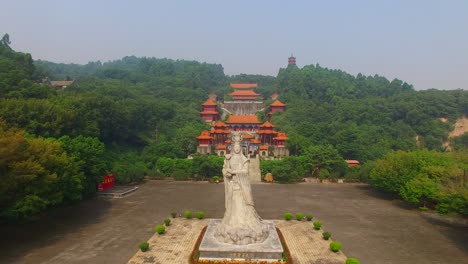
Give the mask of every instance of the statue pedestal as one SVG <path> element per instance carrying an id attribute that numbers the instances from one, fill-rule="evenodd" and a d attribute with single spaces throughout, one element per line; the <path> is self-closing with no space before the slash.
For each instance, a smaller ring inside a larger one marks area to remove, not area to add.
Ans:
<path id="1" fill-rule="evenodd" d="M 267 261 L 276 261 L 282 259 L 283 248 L 274 225 L 273 221 L 263 220 L 263 222 L 268 226 L 269 234 L 267 239 L 261 243 L 245 245 L 235 245 L 226 243 L 218 242 L 214 235 L 217 225 L 222 221 L 219 219 L 212 219 L 209 224 L 199 247 L 200 256 L 199 259 L 220 260 L 226 259 L 229 260 L 244 260 Z"/>

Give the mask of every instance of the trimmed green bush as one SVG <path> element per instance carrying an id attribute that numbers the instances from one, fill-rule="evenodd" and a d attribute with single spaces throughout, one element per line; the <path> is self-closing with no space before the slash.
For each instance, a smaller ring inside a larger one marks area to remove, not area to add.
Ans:
<path id="1" fill-rule="evenodd" d="M 360 264 L 360 263 L 357 259 L 353 258 L 347 258 L 346 263 L 344 264 Z"/>
<path id="2" fill-rule="evenodd" d="M 192 212 L 188 210 L 184 212 L 184 217 L 187 219 L 191 219 L 192 217 Z"/>
<path id="3" fill-rule="evenodd" d="M 307 221 L 311 221 L 313 219 L 313 215 L 311 214 L 307 214 L 306 217 Z"/>
<path id="4" fill-rule="evenodd" d="M 331 251 L 335 252 L 339 252 L 340 251 L 342 247 L 341 243 L 334 241 L 335 242 L 331 242 L 329 246 L 331 250 Z"/>
<path id="5" fill-rule="evenodd" d="M 201 211 L 199 211 L 195 213 L 196 218 L 199 219 L 203 219 L 205 217 L 205 213 Z"/>
<path id="6" fill-rule="evenodd" d="M 285 220 L 290 221 L 293 217 L 292 213 L 288 213 L 290 212 L 284 214 L 284 216 Z"/>
<path id="7" fill-rule="evenodd" d="M 213 176 L 212 179 L 214 182 L 219 181 L 221 181 L 221 177 L 219 176 Z"/>
<path id="8" fill-rule="evenodd" d="M 327 240 L 331 237 L 331 233 L 329 232 L 324 232 L 322 233 L 323 239 Z"/>
<path id="9" fill-rule="evenodd" d="M 301 213 L 296 213 L 296 218 L 299 222 L 300 221 L 303 219 L 303 214 Z"/>
<path id="10" fill-rule="evenodd" d="M 177 216 L 177 212 L 171 212 L 171 214 L 172 218 L 176 218 Z"/>
<path id="11" fill-rule="evenodd" d="M 166 226 L 170 226 L 171 222 L 172 221 L 168 218 L 164 219 L 164 222 Z"/>
<path id="12" fill-rule="evenodd" d="M 165 233 L 165 226 L 163 225 L 159 225 L 155 227 L 155 231 L 160 235 Z"/>
<path id="13" fill-rule="evenodd" d="M 320 230 L 322 226 L 322 223 L 320 221 L 317 221 L 313 222 L 314 229 L 316 230 Z"/>
<path id="14" fill-rule="evenodd" d="M 147 242 L 143 242 L 139 244 L 139 247 L 142 252 L 146 252 L 149 248 L 149 243 Z"/>

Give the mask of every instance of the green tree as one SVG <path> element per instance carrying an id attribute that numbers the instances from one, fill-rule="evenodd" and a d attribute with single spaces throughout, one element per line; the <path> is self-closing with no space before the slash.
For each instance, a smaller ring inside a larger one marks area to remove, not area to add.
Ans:
<path id="1" fill-rule="evenodd" d="M 74 159 L 67 154 L 56 141 L 42 138 L 26 137 L 24 131 L 5 127 L 5 122 L 0 122 L 0 182 L 0 216 L 10 220 L 27 219 L 49 207 L 55 206 L 66 203 L 74 203 L 82 198 L 83 184 L 84 177 Z"/>
<path id="2" fill-rule="evenodd" d="M 337 170 L 341 170 L 345 164 L 344 160 L 339 154 L 337 150 L 331 145 L 312 145 L 305 150 L 305 156 L 307 160 L 311 166 L 312 172 L 311 171 L 312 176 L 316 176 L 320 175 L 320 171 L 323 169 L 330 171 Z"/>
<path id="3" fill-rule="evenodd" d="M 59 140 L 66 152 L 73 157 L 79 165 L 80 170 L 84 173 L 85 177 L 84 186 L 84 195 L 89 196 L 95 193 L 100 182 L 102 182 L 103 177 L 107 170 L 107 165 L 104 159 L 105 148 L 103 143 L 96 138 L 86 137 L 80 135 L 72 139 L 68 136 L 62 136 Z"/>

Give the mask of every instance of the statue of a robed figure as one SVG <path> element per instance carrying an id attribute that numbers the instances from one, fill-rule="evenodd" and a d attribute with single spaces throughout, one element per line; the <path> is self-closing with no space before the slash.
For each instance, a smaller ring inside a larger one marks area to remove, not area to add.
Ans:
<path id="1" fill-rule="evenodd" d="M 225 191 L 225 211 L 224 216 L 221 222 L 218 226 L 214 234 L 215 238 L 220 242 L 239 245 L 245 245 L 264 242 L 263 241 L 268 237 L 269 233 L 267 225 L 263 223 L 262 219 L 258 215 L 255 209 L 251 191 L 251 186 L 249 180 L 249 159 L 242 154 L 240 144 L 242 140 L 242 135 L 238 132 L 231 132 L 232 148 L 231 154 L 226 155 L 222 172 L 224 177 Z"/>

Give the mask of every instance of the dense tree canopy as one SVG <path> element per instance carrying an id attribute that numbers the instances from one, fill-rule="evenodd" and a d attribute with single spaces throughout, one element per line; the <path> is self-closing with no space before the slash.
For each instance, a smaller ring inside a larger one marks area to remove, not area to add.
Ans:
<path id="1" fill-rule="evenodd" d="M 302 68 L 291 66 L 279 70 L 277 77 L 245 74 L 226 76 L 221 65 L 191 61 L 129 56 L 118 60 L 106 62 L 91 62 L 85 65 L 56 63 L 45 61 L 33 61 L 31 54 L 11 50 L 9 36 L 5 35 L 0 42 L 0 117 L 1 123 L 0 168 L 2 180 L 0 184 L 0 203 L 3 216 L 25 218 L 48 207 L 81 199 L 94 193 L 96 185 L 104 173 L 116 172 L 118 182 L 124 183 L 142 179 L 144 175 L 171 176 L 185 180 L 187 174 L 206 178 L 216 175 L 220 165 L 216 157 L 196 156 L 188 162 L 185 157 L 196 152 L 196 136 L 203 129 L 209 128 L 199 115 L 202 103 L 210 92 L 215 92 L 221 100 L 230 92 L 229 82 L 259 82 L 258 92 L 267 100 L 273 92 L 279 92 L 281 101 L 287 104 L 287 111 L 273 113 L 272 122 L 289 135 L 287 146 L 294 157 L 261 166 L 274 170 L 285 181 L 295 181 L 310 173 L 342 175 L 343 159 L 357 159 L 364 163 L 382 158 L 392 151 L 414 151 L 422 149 L 445 151 L 445 143 L 456 119 L 468 113 L 468 91 L 461 90 L 449 91 L 432 90 L 415 91 L 411 85 L 396 79 L 391 81 L 381 76 L 351 75 L 343 71 L 324 68 L 318 65 L 309 65 Z M 46 84 L 47 80 L 75 80 L 74 84 L 63 89 L 56 89 Z M 464 151 L 467 145 L 466 134 L 450 140 L 455 150 Z M 426 179 L 418 178 L 414 186 L 426 185 Z M 258 116 L 266 120 L 268 108 Z M 288 175 L 291 170 L 295 171 L 292 179 Z"/>

